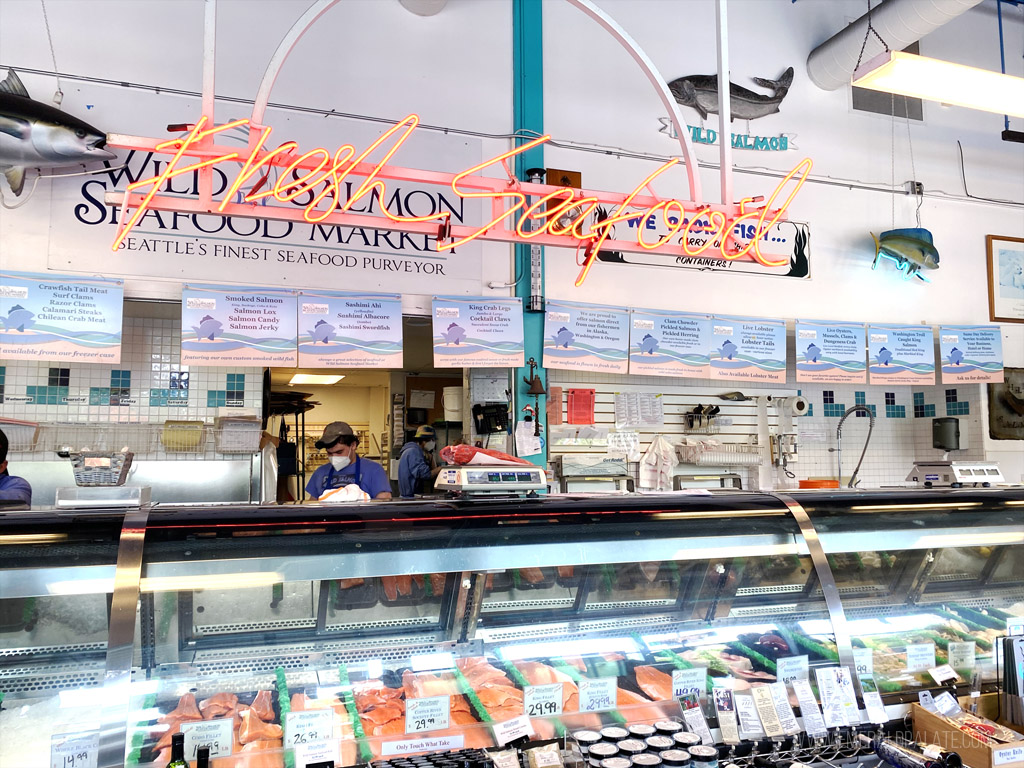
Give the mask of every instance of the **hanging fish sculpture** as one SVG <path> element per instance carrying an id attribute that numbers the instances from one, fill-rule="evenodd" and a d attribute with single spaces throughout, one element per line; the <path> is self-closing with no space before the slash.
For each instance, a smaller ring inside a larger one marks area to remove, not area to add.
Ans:
<path id="1" fill-rule="evenodd" d="M 892 260 L 899 270 L 903 271 L 906 279 L 915 276 L 927 282 L 927 278 L 921 272 L 921 270 L 939 269 L 939 254 L 933 243 L 932 233 L 925 228 L 911 228 L 895 229 L 883 232 L 877 237 L 871 232 L 875 245 L 875 255 L 871 269 L 875 269 L 880 258 Z"/>
<path id="2" fill-rule="evenodd" d="M 20 195 L 23 190 L 26 168 L 53 168 L 111 159 L 116 156 L 105 148 L 106 134 L 81 120 L 52 106 L 33 100 L 22 82 L 13 69 L 9 69 L 7 77 L 0 84 L 0 167 L 15 195 Z"/>
<path id="3" fill-rule="evenodd" d="M 730 82 L 730 111 L 732 120 L 739 119 L 748 120 L 755 119 L 779 112 L 779 106 L 787 94 L 793 82 L 794 71 L 791 66 L 776 80 L 752 78 L 753 82 L 762 87 L 772 91 L 771 95 L 760 94 Z M 692 107 L 699 113 L 702 119 L 706 119 L 709 113 L 718 114 L 718 97 L 719 83 L 717 75 L 693 75 L 678 78 L 668 83 L 669 88 L 679 105 Z"/>

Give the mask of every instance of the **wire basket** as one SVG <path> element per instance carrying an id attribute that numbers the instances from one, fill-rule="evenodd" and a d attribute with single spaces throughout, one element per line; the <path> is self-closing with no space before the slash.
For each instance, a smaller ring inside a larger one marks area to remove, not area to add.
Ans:
<path id="1" fill-rule="evenodd" d="M 750 444 L 722 443 L 715 441 L 689 441 L 677 446 L 677 453 L 681 463 L 702 466 L 759 466 L 763 464 L 764 460 L 763 452 L 759 446 Z"/>
<path id="2" fill-rule="evenodd" d="M 206 426 L 204 422 L 198 421 L 166 421 L 162 427 L 160 441 L 165 451 L 173 453 L 203 453 L 206 449 Z"/>
<path id="3" fill-rule="evenodd" d="M 76 485 L 81 486 L 120 486 L 124 483 L 133 460 L 133 454 L 129 452 L 78 452 L 70 454 Z"/>
<path id="4" fill-rule="evenodd" d="M 260 419 L 242 419 L 225 418 L 217 420 L 214 430 L 215 445 L 217 452 L 224 454 L 250 454 L 258 452 L 260 440 L 262 433 L 262 424 Z"/>
<path id="5" fill-rule="evenodd" d="M 153 424 L 143 423 L 51 423 L 43 426 L 44 437 L 40 440 L 45 450 L 70 453 L 83 452 L 121 452 L 144 453 L 153 451 L 156 446 L 156 436 Z"/>
<path id="6" fill-rule="evenodd" d="M 37 423 L 0 419 L 0 428 L 4 433 L 8 440 L 10 452 L 30 452 L 35 448 L 40 430 Z"/>

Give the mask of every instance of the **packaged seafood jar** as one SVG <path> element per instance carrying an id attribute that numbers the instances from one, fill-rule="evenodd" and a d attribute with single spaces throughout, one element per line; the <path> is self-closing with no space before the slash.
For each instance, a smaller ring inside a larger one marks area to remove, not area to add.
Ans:
<path id="1" fill-rule="evenodd" d="M 718 768 L 718 751 L 715 747 L 697 744 L 689 749 L 693 768 Z"/>
<path id="2" fill-rule="evenodd" d="M 659 756 L 666 768 L 689 768 L 691 765 L 691 757 L 688 751 L 678 749 L 672 749 L 661 752 Z"/>
<path id="3" fill-rule="evenodd" d="M 621 757 L 612 757 L 600 762 L 600 768 L 631 768 L 631 763 L 629 759 Z"/>
<path id="4" fill-rule="evenodd" d="M 657 754 L 644 754 L 636 755 L 631 760 L 633 768 L 659 768 L 662 764 L 662 760 Z"/>
<path id="5" fill-rule="evenodd" d="M 600 733 L 603 741 L 615 743 L 622 740 L 629 738 L 629 734 L 626 729 L 618 726 L 608 726 L 601 729 Z"/>
<path id="6" fill-rule="evenodd" d="M 592 766 L 599 768 L 600 764 L 606 759 L 617 756 L 619 751 L 617 745 L 604 742 L 593 743 L 589 748 L 588 760 Z"/>
<path id="7" fill-rule="evenodd" d="M 647 749 L 647 745 L 642 741 L 638 739 L 625 739 L 616 743 L 620 753 L 625 756 L 631 756 L 639 754 L 643 752 Z"/>
<path id="8" fill-rule="evenodd" d="M 695 745 L 700 744 L 701 740 L 698 735 L 685 731 L 680 731 L 672 735 L 672 737 L 677 746 L 687 749 Z"/>
<path id="9" fill-rule="evenodd" d="M 654 726 L 645 724 L 633 724 L 627 726 L 627 730 L 632 737 L 638 739 L 643 740 L 655 734 L 657 729 Z"/>
<path id="10" fill-rule="evenodd" d="M 588 755 L 589 750 L 591 746 L 600 742 L 602 737 L 600 733 L 592 730 L 577 730 L 572 735 L 578 744 L 581 752 L 584 756 Z"/>
<path id="11" fill-rule="evenodd" d="M 664 735 L 671 736 L 683 730 L 683 727 L 681 723 L 671 720 L 662 720 L 654 723 L 654 726 L 658 733 Z"/>
<path id="12" fill-rule="evenodd" d="M 665 735 L 658 734 L 649 737 L 644 741 L 648 749 L 657 752 L 674 749 L 676 744 L 673 738 Z"/>

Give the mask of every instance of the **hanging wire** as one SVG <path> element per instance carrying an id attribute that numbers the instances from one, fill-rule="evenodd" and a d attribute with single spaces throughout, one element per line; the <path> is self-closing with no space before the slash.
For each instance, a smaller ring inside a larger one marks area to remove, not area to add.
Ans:
<path id="1" fill-rule="evenodd" d="M 55 52 L 50 25 L 47 13 L 45 0 L 40 0 L 42 8 L 43 16 L 53 64 L 53 69 L 57 84 L 57 89 L 53 98 L 54 103 L 59 107 L 62 104 L 63 94 L 60 82 L 60 78 L 55 56 Z"/>
<path id="2" fill-rule="evenodd" d="M 892 190 L 891 199 L 891 229 L 895 229 L 895 201 L 896 197 L 895 170 L 895 127 L 896 123 L 895 106 L 895 95 L 891 93 L 891 170 L 890 185 Z"/>
<path id="3" fill-rule="evenodd" d="M 916 211 L 915 209 L 917 227 L 921 229 L 921 209 L 923 202 L 923 185 L 919 193 L 913 149 L 909 111 L 908 97 L 904 95 L 904 107 L 908 138 L 908 144 L 911 168 L 911 182 L 914 186 L 914 193 L 917 198 Z"/>
<path id="4" fill-rule="evenodd" d="M 864 39 L 862 45 L 854 70 L 860 67 L 869 37 L 873 33 L 878 40 L 883 46 L 886 53 L 890 53 L 890 48 L 878 32 L 873 26 L 872 21 L 872 11 L 871 0 L 867 0 L 867 26 Z"/>

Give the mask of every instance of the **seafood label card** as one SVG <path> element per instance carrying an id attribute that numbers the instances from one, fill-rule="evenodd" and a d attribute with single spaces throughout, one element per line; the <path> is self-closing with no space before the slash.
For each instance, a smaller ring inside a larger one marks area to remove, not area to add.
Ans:
<path id="1" fill-rule="evenodd" d="M 877 685 L 873 678 L 861 678 L 861 687 L 866 710 L 869 722 L 877 724 L 883 724 L 888 721 L 888 717 L 883 702 L 877 689 Z"/>
<path id="2" fill-rule="evenodd" d="M 757 713 L 768 737 L 775 737 L 784 735 L 785 731 L 778 715 L 771 689 L 766 684 L 750 688 L 756 708 Z"/>
<path id="3" fill-rule="evenodd" d="M 791 735 L 800 733 L 801 729 L 789 701 L 788 694 L 788 690 L 785 683 L 779 682 L 766 686 L 770 689 L 772 697 L 779 720 L 785 733 Z"/>
<path id="4" fill-rule="evenodd" d="M 976 643 L 972 641 L 967 642 L 951 642 L 948 646 L 948 653 L 949 665 L 955 670 L 970 670 L 975 668 L 976 664 L 975 658 L 976 650 Z"/>
<path id="5" fill-rule="evenodd" d="M 808 675 L 809 658 L 807 654 L 799 656 L 787 657 L 777 659 L 777 672 L 779 681 L 787 685 L 797 679 L 807 679 Z"/>
<path id="6" fill-rule="evenodd" d="M 304 744 L 295 744 L 294 751 L 296 768 L 303 768 L 328 761 L 338 762 L 338 749 L 339 743 L 335 741 L 325 741 L 316 743 Z"/>
<path id="7" fill-rule="evenodd" d="M 546 685 L 528 686 L 524 688 L 524 713 L 530 717 L 538 717 L 557 716 L 562 714 L 564 692 L 562 683 L 555 683 Z"/>
<path id="8" fill-rule="evenodd" d="M 868 326 L 869 384 L 890 385 L 933 385 L 935 381 L 934 337 L 931 326 Z"/>
<path id="9" fill-rule="evenodd" d="M 943 685 L 951 681 L 956 681 L 960 679 L 956 672 L 953 669 L 949 663 L 928 669 L 931 677 L 935 680 L 938 685 Z"/>
<path id="10" fill-rule="evenodd" d="M 611 710 L 616 707 L 617 691 L 617 678 L 610 677 L 606 678 L 590 679 L 581 680 L 578 685 L 579 697 L 579 711 L 584 712 L 598 712 Z"/>
<path id="11" fill-rule="evenodd" d="M 869 648 L 857 648 L 853 650 L 855 670 L 858 678 L 871 677 L 873 674 L 873 651 Z"/>
<path id="12" fill-rule="evenodd" d="M 701 738 L 701 743 L 705 745 L 714 745 L 715 742 L 711 734 L 703 713 L 699 707 L 683 710 L 683 717 L 688 730 Z"/>
<path id="13" fill-rule="evenodd" d="M 998 384 L 1004 380 L 1001 326 L 940 326 L 940 348 L 942 384 L 993 382 Z"/>
<path id="14" fill-rule="evenodd" d="M 711 378 L 784 383 L 786 379 L 786 323 L 773 319 L 714 316 L 712 320 L 712 349 L 710 354 Z"/>
<path id="15" fill-rule="evenodd" d="M 99 740 L 99 735 L 97 731 L 83 733 L 61 734 L 54 735 L 51 739 L 50 760 L 50 768 L 96 768 L 98 760 Z"/>
<path id="16" fill-rule="evenodd" d="M 303 291 L 299 293 L 298 364 L 303 367 L 403 368 L 403 336 L 401 298 L 395 294 L 354 294 Z"/>
<path id="17" fill-rule="evenodd" d="M 208 747 L 210 751 L 210 758 L 227 757 L 232 754 L 233 739 L 233 717 L 195 722 L 182 722 L 180 731 L 185 734 L 184 744 L 185 760 L 195 762 L 199 747 Z"/>
<path id="18" fill-rule="evenodd" d="M 758 715 L 757 709 L 752 696 L 746 695 L 734 694 L 734 700 L 739 719 L 740 729 L 745 738 L 752 739 L 763 737 L 765 733 Z"/>
<path id="19" fill-rule="evenodd" d="M 441 696 L 407 699 L 406 704 L 406 734 L 448 729 L 450 722 L 450 696 Z"/>
<path id="20" fill-rule="evenodd" d="M 629 370 L 631 374 L 705 378 L 710 377 L 711 317 L 706 315 L 692 315 L 670 312 L 651 312 L 632 310 L 630 327 Z"/>
<path id="21" fill-rule="evenodd" d="M 828 667 L 815 669 L 825 722 L 828 727 L 844 727 L 851 724 L 860 724 L 860 718 L 859 711 L 848 668 L 843 667 Z"/>
<path id="22" fill-rule="evenodd" d="M 724 688 L 715 688 L 712 692 L 719 724 L 722 734 L 724 743 L 732 745 L 740 742 L 735 703 L 732 690 Z"/>
<path id="23" fill-rule="evenodd" d="M 628 370 L 629 342 L 630 335 L 629 310 L 616 307 L 549 301 L 546 307 L 544 323 L 543 364 L 544 368 L 570 370 L 588 370 L 606 373 L 626 374 Z"/>
<path id="24" fill-rule="evenodd" d="M 839 383 L 867 383 L 867 370 L 865 360 L 865 328 L 863 324 L 843 323 L 815 323 L 798 320 L 795 326 L 796 350 L 796 378 L 798 382 Z"/>
<path id="25" fill-rule="evenodd" d="M 906 655 L 907 671 L 912 673 L 927 670 L 935 666 L 935 647 L 933 643 L 918 643 L 906 645 Z"/>
<path id="26" fill-rule="evenodd" d="M 334 735 L 333 731 L 334 715 L 331 709 L 294 712 L 288 713 L 285 719 L 284 746 L 289 747 L 312 744 L 333 739 Z"/>
<path id="27" fill-rule="evenodd" d="M 677 669 L 672 671 L 672 681 L 673 697 L 677 698 L 695 694 L 699 700 L 705 699 L 707 691 L 706 685 L 707 677 L 707 667 L 694 667 L 682 670 Z"/>
<path id="28" fill-rule="evenodd" d="M 434 297 L 432 303 L 433 364 L 439 368 L 495 368 L 520 367 L 524 365 L 524 325 L 521 298 L 492 298 Z"/>
<path id="29" fill-rule="evenodd" d="M 528 717 L 524 715 L 509 720 L 493 724 L 494 737 L 497 742 L 498 746 L 503 746 L 520 738 L 534 735 L 535 732 Z"/>
<path id="30" fill-rule="evenodd" d="M 809 736 L 814 737 L 826 735 L 827 729 L 819 707 L 812 690 L 809 680 L 805 679 L 797 679 L 791 683 L 800 707 L 805 731 Z"/>

